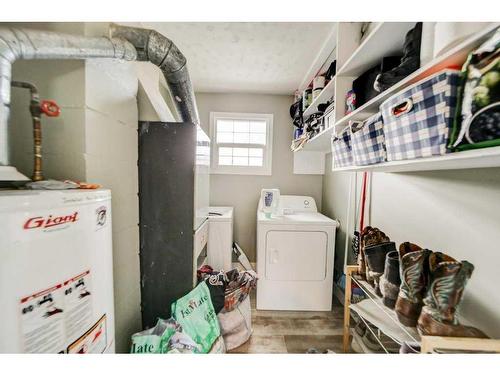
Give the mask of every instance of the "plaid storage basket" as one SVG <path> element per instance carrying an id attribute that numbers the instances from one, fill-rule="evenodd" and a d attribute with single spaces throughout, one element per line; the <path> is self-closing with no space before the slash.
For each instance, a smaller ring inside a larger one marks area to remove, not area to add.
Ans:
<path id="1" fill-rule="evenodd" d="M 347 167 L 353 165 L 353 158 L 352 156 L 350 126 L 347 126 L 342 132 L 339 136 L 333 136 L 331 140 L 332 156 L 333 167 L 336 168 Z"/>
<path id="2" fill-rule="evenodd" d="M 386 160 L 386 154 L 384 138 L 384 127 L 381 113 L 377 113 L 363 122 L 360 127 L 352 127 L 351 138 L 351 142 L 353 157 L 353 161 L 355 165 L 368 165 L 383 162 Z"/>
<path id="3" fill-rule="evenodd" d="M 386 100 L 380 107 L 383 118 L 386 148 L 388 161 L 411 159 L 436 155 L 443 155 L 448 152 L 447 145 L 456 107 L 459 82 L 459 72 L 454 70 L 444 70 L 426 78 L 407 88 L 402 92 Z"/>

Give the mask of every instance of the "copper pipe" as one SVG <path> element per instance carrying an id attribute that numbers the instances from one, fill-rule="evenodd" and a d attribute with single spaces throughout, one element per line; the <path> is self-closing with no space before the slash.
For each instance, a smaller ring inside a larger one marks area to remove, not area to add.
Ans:
<path id="1" fill-rule="evenodd" d="M 30 112 L 32 117 L 33 123 L 34 149 L 34 163 L 32 179 L 34 181 L 40 181 L 44 179 L 42 171 L 42 143 L 41 120 L 41 113 L 40 100 L 38 90 L 33 84 L 26 82 L 12 81 L 11 85 L 14 87 L 29 89 L 31 94 L 30 105 Z"/>

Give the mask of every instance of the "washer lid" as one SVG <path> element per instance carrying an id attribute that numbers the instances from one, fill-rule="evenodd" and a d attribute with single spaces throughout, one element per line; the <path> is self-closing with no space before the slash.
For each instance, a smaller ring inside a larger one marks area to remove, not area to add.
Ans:
<path id="1" fill-rule="evenodd" d="M 267 218 L 264 213 L 258 212 L 257 220 L 260 224 L 279 225 L 317 225 L 338 226 L 338 222 L 320 213 L 314 212 L 302 212 L 280 216 L 275 217 Z"/>
<path id="2" fill-rule="evenodd" d="M 233 213 L 233 207 L 209 207 L 209 221 L 215 222 L 228 221 L 232 221 Z"/>

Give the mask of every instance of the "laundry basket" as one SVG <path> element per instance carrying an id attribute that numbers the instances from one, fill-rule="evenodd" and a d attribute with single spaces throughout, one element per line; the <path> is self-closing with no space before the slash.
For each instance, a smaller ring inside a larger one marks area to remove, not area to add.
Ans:
<path id="1" fill-rule="evenodd" d="M 351 144 L 351 124 L 342 131 L 340 135 L 336 136 L 332 136 L 331 142 L 332 156 L 332 163 L 334 168 L 339 168 L 351 166 L 353 165 L 353 160 Z"/>
<path id="2" fill-rule="evenodd" d="M 354 165 L 368 165 L 383 162 L 386 160 L 385 140 L 383 122 L 381 113 L 377 113 L 366 120 L 358 127 L 352 127 L 351 140 L 353 159 Z"/>
<path id="3" fill-rule="evenodd" d="M 443 70 L 418 82 L 385 101 L 380 107 L 383 118 L 387 160 L 392 161 L 418 158 L 444 154 L 448 152 L 447 145 L 456 107 L 459 82 L 459 72 L 454 70 Z"/>

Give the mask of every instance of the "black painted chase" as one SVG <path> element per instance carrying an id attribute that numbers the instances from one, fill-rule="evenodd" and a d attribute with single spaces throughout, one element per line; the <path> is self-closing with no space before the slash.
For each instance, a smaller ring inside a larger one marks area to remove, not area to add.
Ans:
<path id="1" fill-rule="evenodd" d="M 193 244 L 194 190 L 196 142 L 196 125 L 188 123 L 139 122 L 139 151 L 138 155 L 139 183 L 140 249 L 141 295 L 142 322 L 144 329 L 154 326 L 158 317 L 167 319 L 171 314 L 171 304 L 193 289 Z"/>

